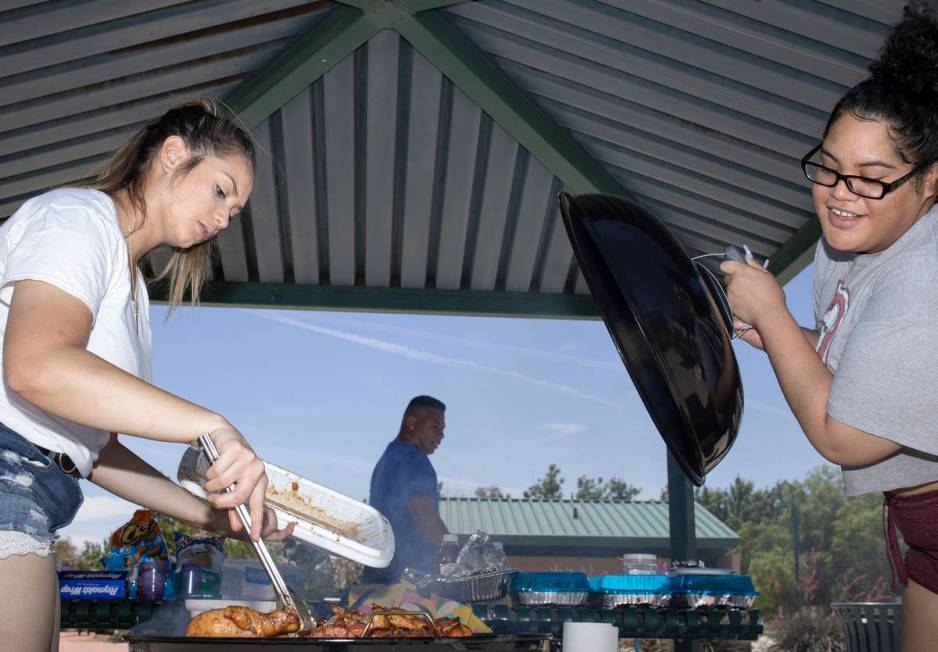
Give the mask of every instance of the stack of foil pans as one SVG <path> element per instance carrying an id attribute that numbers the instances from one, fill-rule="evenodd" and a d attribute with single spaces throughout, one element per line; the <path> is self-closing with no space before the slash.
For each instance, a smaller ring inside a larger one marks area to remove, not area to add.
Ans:
<path id="1" fill-rule="evenodd" d="M 667 575 L 649 574 L 632 574 L 630 575 L 617 575 L 595 576 L 589 579 L 590 588 L 600 596 L 603 606 L 607 608 L 613 608 L 621 606 L 642 606 L 663 607 L 671 604 L 671 586 L 670 579 Z"/>
<path id="2" fill-rule="evenodd" d="M 736 574 L 719 569 L 691 569 L 674 569 L 674 574 L 671 580 L 672 592 L 677 602 L 693 608 L 715 606 L 746 609 L 751 608 L 755 599 L 759 594 L 755 590 L 750 576 Z"/>
<path id="3" fill-rule="evenodd" d="M 432 590 L 442 596 L 464 603 L 497 599 L 506 595 L 512 576 L 517 572 L 513 569 L 486 572 L 457 577 L 441 578 L 436 579 L 431 585 Z"/>
<path id="4" fill-rule="evenodd" d="M 587 603 L 590 595 L 589 581 L 584 573 L 562 572 L 521 572 L 514 577 L 511 584 L 512 599 L 516 603 L 527 606 L 553 605 L 558 606 L 581 606 Z"/>

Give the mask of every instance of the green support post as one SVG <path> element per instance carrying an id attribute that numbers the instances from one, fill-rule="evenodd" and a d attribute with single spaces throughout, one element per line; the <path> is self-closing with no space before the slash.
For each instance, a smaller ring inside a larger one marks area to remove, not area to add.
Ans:
<path id="1" fill-rule="evenodd" d="M 693 488 L 672 453 L 668 450 L 667 457 L 669 517 L 671 553 L 672 563 L 694 559 L 697 555 Z M 699 642 L 686 639 L 676 639 L 674 643 L 674 652 L 698 652 Z"/>
<path id="2" fill-rule="evenodd" d="M 696 540 L 693 492 L 692 486 L 672 453 L 668 450 L 667 457 L 668 487 L 669 519 L 672 562 L 691 560 L 696 558 Z"/>

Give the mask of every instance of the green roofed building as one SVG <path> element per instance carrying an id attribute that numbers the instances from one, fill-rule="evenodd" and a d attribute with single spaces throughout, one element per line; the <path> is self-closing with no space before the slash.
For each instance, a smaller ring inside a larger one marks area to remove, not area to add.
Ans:
<path id="1" fill-rule="evenodd" d="M 440 515 L 450 531 L 465 537 L 480 529 L 502 544 L 514 567 L 523 570 L 580 570 L 593 574 L 621 572 L 623 554 L 641 552 L 656 553 L 662 560 L 669 560 L 670 554 L 668 503 L 663 501 L 561 500 L 502 498 L 444 497 L 440 500 Z M 695 504 L 697 556 L 709 566 L 738 568 L 738 558 L 730 554 L 739 542 L 738 535 L 701 505 Z"/>

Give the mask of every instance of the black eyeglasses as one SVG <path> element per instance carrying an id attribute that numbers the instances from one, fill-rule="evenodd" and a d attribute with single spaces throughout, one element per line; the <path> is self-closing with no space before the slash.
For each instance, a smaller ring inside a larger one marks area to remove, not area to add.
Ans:
<path id="1" fill-rule="evenodd" d="M 813 183 L 827 187 L 835 187 L 839 181 L 843 180 L 850 192 L 862 197 L 874 199 L 881 199 L 888 193 L 896 189 L 928 165 L 923 163 L 915 167 L 907 174 L 891 182 L 886 182 L 855 175 L 843 175 L 832 169 L 808 160 L 821 149 L 822 144 L 818 144 L 801 159 L 801 166 L 806 178 Z"/>

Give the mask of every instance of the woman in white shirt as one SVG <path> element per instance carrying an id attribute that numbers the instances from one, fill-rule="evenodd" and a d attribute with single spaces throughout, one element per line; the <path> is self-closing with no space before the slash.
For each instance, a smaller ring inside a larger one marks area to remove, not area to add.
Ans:
<path id="1" fill-rule="evenodd" d="M 70 522 L 81 503 L 80 476 L 126 499 L 196 526 L 233 535 L 241 529 L 232 507 L 247 502 L 252 520 L 251 537 L 286 538 L 293 529 L 276 530 L 276 520 L 263 504 L 267 480 L 264 466 L 236 428 L 220 415 L 150 385 L 148 299 L 137 261 L 149 251 L 164 244 L 174 248 L 170 261 L 158 277 L 170 280 L 170 305 L 179 305 L 187 288 L 196 299 L 210 262 L 210 239 L 244 208 L 252 189 L 254 153 L 250 137 L 208 100 L 182 104 L 146 126 L 118 150 L 90 187 L 54 190 L 27 201 L 0 229 L 0 319 L 3 385 L 0 394 L 0 596 L 0 636 L 5 650 L 42 651 L 58 649 L 58 590 L 51 545 L 56 531 Z M 120 443 L 116 433 L 186 444 L 209 432 L 221 455 L 206 474 L 211 508 L 174 484 Z"/>

